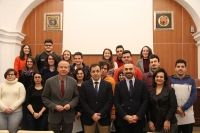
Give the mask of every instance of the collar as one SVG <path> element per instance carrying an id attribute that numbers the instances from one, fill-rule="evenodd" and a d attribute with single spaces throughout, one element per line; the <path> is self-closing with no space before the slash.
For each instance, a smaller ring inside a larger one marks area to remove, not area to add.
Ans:
<path id="1" fill-rule="evenodd" d="M 97 81 L 94 81 L 93 78 L 91 78 L 94 85 L 95 83 L 96 82 L 100 83 L 101 82 L 101 78 Z"/>

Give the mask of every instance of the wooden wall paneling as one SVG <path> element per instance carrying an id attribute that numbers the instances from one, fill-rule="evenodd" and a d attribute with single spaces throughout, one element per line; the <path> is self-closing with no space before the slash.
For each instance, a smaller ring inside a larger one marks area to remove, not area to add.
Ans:
<path id="1" fill-rule="evenodd" d="M 23 39 L 22 44 L 35 44 L 35 9 L 33 9 L 27 17 L 24 22 L 22 29 L 22 33 L 26 35 L 24 41 Z"/>
<path id="2" fill-rule="evenodd" d="M 191 75 L 193 78 L 198 78 L 198 70 L 197 66 L 198 68 L 197 57 L 197 47 L 195 43 L 193 44 L 183 44 L 183 59 L 186 60 L 187 66 L 187 74 Z"/>
<path id="3" fill-rule="evenodd" d="M 160 64 L 162 68 L 163 67 L 166 70 L 169 75 L 170 75 L 174 74 L 175 64 L 176 60 L 181 58 L 182 56 L 182 44 L 154 44 L 154 53 L 159 56 L 160 60 Z"/>
<path id="4" fill-rule="evenodd" d="M 154 43 L 174 43 L 181 42 L 182 40 L 182 21 L 181 23 L 182 17 L 182 8 L 179 4 L 174 2 L 175 1 L 169 0 L 154 0 L 153 3 L 153 11 L 173 11 L 174 13 L 174 30 L 154 30 L 154 38 L 153 36 Z"/>
<path id="5" fill-rule="evenodd" d="M 189 13 L 184 9 L 183 10 L 183 28 L 184 26 L 183 31 L 183 36 L 184 34 L 183 41 L 185 43 L 196 43 L 196 42 L 193 37 L 191 32 L 190 31 L 191 26 L 195 26 L 195 24 Z M 196 30 L 196 27 L 195 28 Z"/>

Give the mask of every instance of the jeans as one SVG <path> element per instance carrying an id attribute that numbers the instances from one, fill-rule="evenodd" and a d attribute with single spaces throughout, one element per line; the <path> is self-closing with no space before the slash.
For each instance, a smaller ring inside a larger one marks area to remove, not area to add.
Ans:
<path id="1" fill-rule="evenodd" d="M 21 121 L 22 117 L 22 111 L 17 111 L 19 112 L 14 112 L 10 114 L 7 114 L 3 112 L 0 112 L 0 130 L 9 130 L 10 133 L 17 133 L 19 125 Z"/>
<path id="2" fill-rule="evenodd" d="M 28 128 L 30 130 L 38 130 L 43 131 L 48 130 L 48 114 L 44 114 L 41 116 L 39 116 L 41 117 L 37 119 L 36 120 L 32 114 L 27 114 Z"/>

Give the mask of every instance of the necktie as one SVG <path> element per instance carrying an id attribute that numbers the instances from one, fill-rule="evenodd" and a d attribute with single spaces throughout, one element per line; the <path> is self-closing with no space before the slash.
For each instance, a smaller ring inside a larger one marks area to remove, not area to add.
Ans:
<path id="1" fill-rule="evenodd" d="M 98 82 L 93 82 L 95 83 L 95 87 L 94 87 L 96 95 L 97 97 L 98 91 Z"/>
<path id="2" fill-rule="evenodd" d="M 129 85 L 130 83 L 129 90 L 131 97 L 133 93 L 133 85 L 132 80 L 129 80 Z"/>
<path id="3" fill-rule="evenodd" d="M 61 80 L 61 93 L 63 97 L 65 92 L 64 86 L 64 82 L 65 81 Z"/>

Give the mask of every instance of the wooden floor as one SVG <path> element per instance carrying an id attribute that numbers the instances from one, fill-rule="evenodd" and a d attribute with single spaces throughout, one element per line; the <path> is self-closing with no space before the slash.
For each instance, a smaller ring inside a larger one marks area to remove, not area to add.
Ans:
<path id="1" fill-rule="evenodd" d="M 194 126 L 193 129 L 193 133 L 200 133 L 200 126 Z"/>

